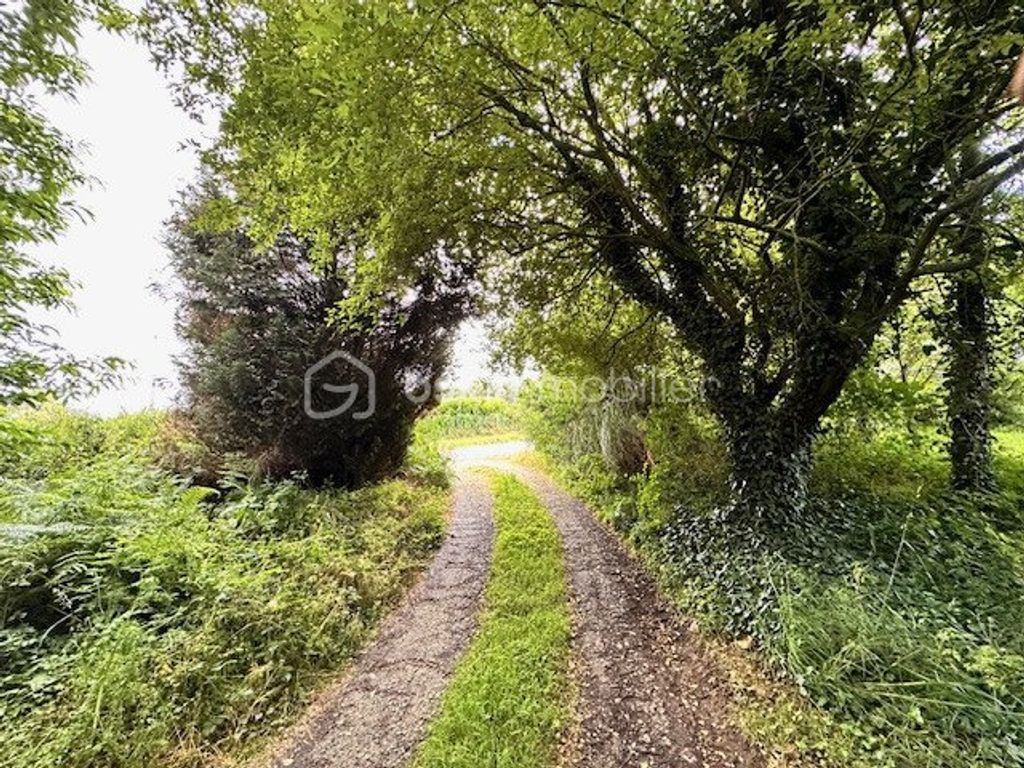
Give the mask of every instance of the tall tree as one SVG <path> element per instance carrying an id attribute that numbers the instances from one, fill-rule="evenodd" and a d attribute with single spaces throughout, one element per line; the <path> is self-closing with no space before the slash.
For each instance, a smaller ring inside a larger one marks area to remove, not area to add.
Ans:
<path id="1" fill-rule="evenodd" d="M 994 377 L 990 333 L 991 319 L 986 285 L 979 271 L 954 274 L 947 300 L 943 328 L 948 354 L 945 382 L 950 441 L 949 446 L 952 486 L 958 490 L 981 491 L 994 488 L 990 412 Z M 984 210 L 977 206 L 967 211 L 962 222 L 962 234 L 954 241 L 964 260 L 982 266 L 987 259 L 984 225 Z M 963 168 L 973 167 L 984 159 L 976 143 L 965 150 L 961 163 Z"/>
<path id="2" fill-rule="evenodd" d="M 101 362 L 76 359 L 61 350 L 46 327 L 31 318 L 30 309 L 67 307 L 72 288 L 67 271 L 40 266 L 28 253 L 32 246 L 56 239 L 73 216 L 82 214 L 71 201 L 71 193 L 82 180 L 71 140 L 47 122 L 36 101 L 40 91 L 72 97 L 85 77 L 85 68 L 74 50 L 81 24 L 102 14 L 108 24 L 117 24 L 116 8 L 106 3 L 65 0 L 26 0 L 0 9 L 0 404 L 32 403 L 52 394 L 67 394 L 91 378 L 93 384 L 110 378 L 119 363 L 113 359 Z"/>
<path id="3" fill-rule="evenodd" d="M 703 362 L 712 407 L 722 424 L 731 457 L 737 520 L 777 524 L 797 517 L 803 505 L 811 446 L 822 416 L 919 277 L 971 269 L 962 258 L 943 258 L 934 246 L 949 225 L 1024 168 L 1024 146 L 1016 104 L 1006 97 L 1007 80 L 1023 41 L 1024 7 L 1012 0 L 903 2 L 850 0 L 741 0 L 662 3 L 538 0 L 509 3 L 475 0 L 330 4 L 254 1 L 251 24 L 227 23 L 216 2 L 207 15 L 165 0 L 148 17 L 158 28 L 184 24 L 232 55 L 208 55 L 203 45 L 177 51 L 192 78 L 228 96 L 222 158 L 241 194 L 259 207 L 259 220 L 327 234 L 332 221 L 358 221 L 368 207 L 376 211 L 361 260 L 366 280 L 399 274 L 410 265 L 409 241 L 427 237 L 509 274 L 540 274 L 561 281 L 599 274 L 672 327 L 678 343 Z M 995 128 L 1008 138 L 1004 147 L 973 167 L 956 170 L 957 148 Z M 537 281 L 523 280 L 522 303 L 543 300 L 525 289 Z"/>

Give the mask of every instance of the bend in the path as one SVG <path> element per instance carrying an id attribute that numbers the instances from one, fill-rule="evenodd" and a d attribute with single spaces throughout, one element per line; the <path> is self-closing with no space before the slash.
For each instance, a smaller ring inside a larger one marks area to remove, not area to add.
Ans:
<path id="1" fill-rule="evenodd" d="M 480 478 L 460 473 L 448 535 L 430 568 L 400 606 L 384 622 L 375 640 L 359 655 L 343 680 L 323 693 L 304 718 L 266 762 L 275 768 L 393 768 L 404 765 L 425 734 L 426 726 L 436 710 L 453 669 L 467 647 L 474 632 L 490 562 L 494 534 L 491 492 Z"/>
<path id="2" fill-rule="evenodd" d="M 676 615 L 662 600 L 653 580 L 613 534 L 583 504 L 560 489 L 545 474 L 498 459 L 481 463 L 516 474 L 534 490 L 552 513 L 562 536 L 574 607 L 574 656 L 579 688 L 578 724 L 565 747 L 566 762 L 583 768 L 680 768 L 688 765 L 715 768 L 764 765 L 762 757 L 730 723 L 729 693 L 698 638 L 680 624 Z"/>

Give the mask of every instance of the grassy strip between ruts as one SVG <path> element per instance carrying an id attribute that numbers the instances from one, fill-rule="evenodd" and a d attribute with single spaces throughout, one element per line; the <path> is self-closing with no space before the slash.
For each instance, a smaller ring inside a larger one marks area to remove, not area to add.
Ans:
<path id="1" fill-rule="evenodd" d="M 568 711 L 567 676 L 570 623 L 565 574 L 559 537 L 548 512 L 522 483 L 507 474 L 492 475 L 498 533 L 479 631 L 459 666 L 428 735 L 414 762 L 415 768 L 543 767 L 555 763 L 558 739 Z"/>

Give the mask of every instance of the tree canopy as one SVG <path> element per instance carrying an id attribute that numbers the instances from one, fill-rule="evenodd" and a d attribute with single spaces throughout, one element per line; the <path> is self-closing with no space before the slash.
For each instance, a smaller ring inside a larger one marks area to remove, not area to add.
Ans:
<path id="1" fill-rule="evenodd" d="M 0 9 L 0 404 L 34 402 L 50 394 L 65 394 L 90 380 L 94 383 L 109 379 L 119 363 L 112 359 L 100 362 L 76 359 L 61 350 L 45 327 L 30 317 L 30 309 L 68 307 L 71 293 L 70 277 L 65 270 L 41 267 L 29 253 L 30 247 L 56 239 L 73 217 L 85 215 L 71 200 L 72 191 L 84 181 L 75 156 L 75 147 L 70 139 L 47 122 L 38 105 L 39 91 L 72 96 L 87 74 L 75 48 L 80 26 L 90 19 L 102 17 L 112 26 L 124 21 L 125 15 L 103 1 L 80 3 L 67 0 L 30 0 Z"/>
<path id="2" fill-rule="evenodd" d="M 263 0 L 240 15 L 219 5 L 153 3 L 144 18 L 167 47 L 168 31 L 182 25 L 205 44 L 178 50 L 191 84 L 226 99 L 222 143 L 211 157 L 253 206 L 256 231 L 268 234 L 287 224 L 327 245 L 341 223 L 364 230 L 366 246 L 357 260 L 360 283 L 407 278 L 432 248 L 486 266 L 493 279 L 518 287 L 521 304 L 543 304 L 549 294 L 537 285 L 569 286 L 593 278 L 612 280 L 622 293 L 669 324 L 679 345 L 699 357 L 713 386 L 707 392 L 730 445 L 736 489 L 760 515 L 778 498 L 801 498 L 802 467 L 819 422 L 880 331 L 922 277 L 971 269 L 977 264 L 955 254 L 970 211 L 1024 167 L 1021 111 L 1005 91 L 1023 41 L 1024 9 L 1016 2 L 855 2 L 848 0 L 685 2 L 526 1 L 303 3 Z M 969 167 L 959 162 L 964 146 L 982 141 L 990 151 Z"/>

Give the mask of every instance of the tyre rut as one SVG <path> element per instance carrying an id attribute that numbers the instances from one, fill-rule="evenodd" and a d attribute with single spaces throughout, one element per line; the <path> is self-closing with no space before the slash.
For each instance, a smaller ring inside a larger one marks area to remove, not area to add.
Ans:
<path id="1" fill-rule="evenodd" d="M 285 737 L 262 763 L 275 768 L 395 768 L 405 764 L 421 741 L 455 667 L 476 631 L 478 614 L 489 569 L 494 536 L 491 493 L 482 478 L 460 473 L 447 537 L 431 565 L 398 608 L 385 619 L 375 639 L 356 658 L 344 678 L 321 694 L 301 721 Z"/>
<path id="2" fill-rule="evenodd" d="M 730 723 L 731 705 L 728 690 L 698 636 L 681 625 L 678 616 L 662 599 L 653 580 L 616 537 L 586 506 L 559 488 L 545 474 L 501 460 L 485 462 L 489 466 L 516 474 L 531 487 L 551 512 L 562 537 L 574 608 L 573 657 L 579 696 L 577 722 L 563 743 L 563 764 L 583 768 L 675 768 L 690 766 L 720 768 L 764 765 L 763 757 Z"/>

